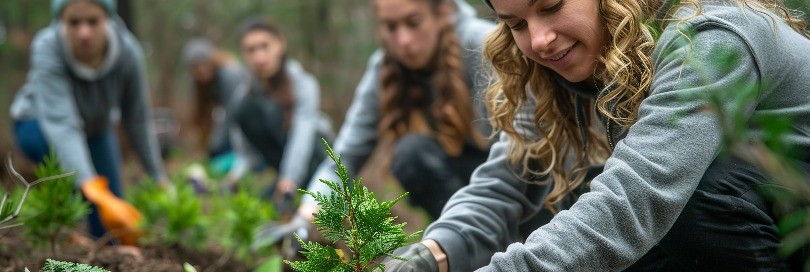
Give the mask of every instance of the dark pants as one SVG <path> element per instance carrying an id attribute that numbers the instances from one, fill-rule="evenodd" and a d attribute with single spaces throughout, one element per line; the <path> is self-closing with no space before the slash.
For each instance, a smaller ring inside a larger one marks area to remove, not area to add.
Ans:
<path id="1" fill-rule="evenodd" d="M 276 101 L 259 96 L 253 96 L 242 102 L 241 106 L 234 119 L 249 143 L 262 157 L 266 165 L 275 169 L 280 169 L 281 164 L 284 154 L 284 150 L 287 143 L 287 130 L 284 129 L 284 112 L 280 104 Z M 304 178 L 305 183 L 300 185 L 306 189 L 308 180 L 309 181 L 319 165 L 326 157 L 326 153 L 321 142 L 321 138 L 328 138 L 325 133 L 321 132 L 315 138 L 313 142 L 314 147 L 312 156 L 309 161 L 308 170 L 307 174 Z M 275 191 L 278 175 L 276 179 L 262 194 L 266 197 L 271 197 Z"/>
<path id="2" fill-rule="evenodd" d="M 694 193 L 673 226 L 660 242 L 626 271 L 799 271 L 801 266 L 792 266 L 777 255 L 780 238 L 770 203 L 760 196 L 759 190 L 767 186 L 776 186 L 768 181 L 763 172 L 738 160 L 726 160 L 718 159 L 707 170 Z M 810 169 L 810 165 L 803 164 L 805 170 Z"/>
<path id="3" fill-rule="evenodd" d="M 87 144 L 92 162 L 98 175 L 104 176 L 108 180 L 110 191 L 118 197 L 122 196 L 120 177 L 120 167 L 121 159 L 119 147 L 115 136 L 110 129 L 100 135 L 87 138 Z M 45 138 L 36 120 L 27 120 L 14 122 L 14 131 L 18 146 L 27 157 L 36 163 L 41 163 L 50 151 L 50 147 Z M 91 234 L 96 237 L 100 237 L 104 235 L 106 231 L 101 223 L 96 206 L 91 204 L 91 213 L 88 217 L 89 225 Z"/>
<path id="4" fill-rule="evenodd" d="M 434 218 L 438 218 L 445 204 L 454 193 L 468 184 L 472 171 L 487 159 L 487 152 L 466 144 L 461 155 L 456 157 L 447 155 L 435 137 L 416 134 L 411 134 L 403 137 L 396 142 L 391 168 L 391 173 L 401 184 L 405 191 L 409 192 L 410 201 L 414 204 L 422 207 Z"/>

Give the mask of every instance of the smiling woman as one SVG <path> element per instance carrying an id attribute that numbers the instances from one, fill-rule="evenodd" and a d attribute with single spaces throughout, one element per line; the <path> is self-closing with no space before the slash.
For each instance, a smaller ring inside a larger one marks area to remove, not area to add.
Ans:
<path id="1" fill-rule="evenodd" d="M 700 271 L 704 270 L 741 271 L 801 270 L 807 254 L 784 260 L 777 253 L 780 244 L 777 217 L 757 191 L 771 182 L 763 171 L 736 158 L 720 156 L 723 133 L 716 116 L 703 110 L 708 102 L 701 99 L 707 94 L 753 91 L 755 99 L 745 101 L 745 124 L 756 136 L 763 133 L 756 121 L 768 117 L 788 117 L 795 121 L 783 141 L 800 150 L 810 150 L 810 96 L 805 95 L 810 77 L 810 54 L 810 41 L 804 24 L 776 1 L 730 0 L 641 0 L 486 0 L 499 17 L 499 26 L 486 41 L 484 53 L 494 66 L 498 79 L 487 89 L 487 105 L 494 128 L 500 132 L 500 141 L 492 146 L 490 158 L 476 170 L 469 185 L 452 196 L 439 219 L 426 229 L 423 244 L 437 244 L 429 251 L 414 251 L 411 267 L 421 271 L 439 271 L 445 259 L 450 271 Z M 522 242 L 517 230 L 519 224 L 543 210 L 561 211 Z M 805 154 L 791 162 L 810 171 L 810 158 Z M 721 101 L 723 107 L 733 107 L 734 101 Z M 438 266 L 421 266 L 438 261 Z"/>
<path id="2" fill-rule="evenodd" d="M 567 1 L 540 1 L 543 4 L 535 4 L 539 1 L 532 1 L 527 2 L 514 1 L 507 3 L 497 3 L 503 6 L 497 16 L 509 28 L 516 45 L 527 58 L 537 63 L 550 68 L 567 80 L 573 82 L 579 82 L 587 80 L 593 81 L 593 72 L 597 63 L 597 59 L 606 44 L 608 35 L 607 30 L 602 23 L 596 1 L 587 1 L 581 4 L 566 6 Z M 536 13 L 541 16 L 526 16 Z"/>

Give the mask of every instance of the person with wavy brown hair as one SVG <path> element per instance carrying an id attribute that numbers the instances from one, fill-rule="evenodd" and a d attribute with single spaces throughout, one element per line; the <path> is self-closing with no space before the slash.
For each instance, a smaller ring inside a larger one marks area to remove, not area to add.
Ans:
<path id="1" fill-rule="evenodd" d="M 451 197 L 440 218 L 426 229 L 422 242 L 398 249 L 394 254 L 409 260 L 386 259 L 387 271 L 666 271 L 796 271 L 803 268 L 808 252 L 803 250 L 786 260 L 779 257 L 780 233 L 772 207 L 757 190 L 774 185 L 766 172 L 741 158 L 721 155 L 724 137 L 721 116 L 710 110 L 707 94 L 730 97 L 749 91 L 748 99 L 718 101 L 723 111 L 740 106 L 745 115 L 738 122 L 756 137 L 766 132 L 757 120 L 789 117 L 793 122 L 780 141 L 798 153 L 791 163 L 810 174 L 810 94 L 810 42 L 805 24 L 777 1 L 735 0 L 491 0 L 486 2 L 499 17 L 498 29 L 486 40 L 484 54 L 496 70 L 497 80 L 488 88 L 486 101 L 491 120 L 501 139 L 491 148 L 489 160 L 476 170 L 469 185 Z M 517 226 L 542 210 L 553 210 L 555 216 L 522 241 Z"/>
<path id="2" fill-rule="evenodd" d="M 475 11 L 465 1 L 435 0 L 372 0 L 377 32 L 382 47 L 370 57 L 366 71 L 355 92 L 354 99 L 346 115 L 346 119 L 333 146 L 352 175 L 359 173 L 377 146 L 391 147 L 392 152 L 383 165 L 409 194 L 411 203 L 424 208 L 431 217 L 438 217 L 447 199 L 460 188 L 466 185 L 473 170 L 486 159 L 488 142 L 485 138 L 492 128 L 481 118 L 484 111 L 483 103 L 475 103 L 475 97 L 481 98 L 487 85 L 487 73 L 482 62 L 481 48 L 484 38 L 495 27 L 492 23 L 475 17 Z M 298 228 L 309 225 L 317 205 L 311 197 L 304 196 L 296 218 L 289 224 L 271 227 L 263 232 L 268 241 L 276 241 Z M 314 177 L 308 191 L 325 192 L 331 190 L 316 179 L 339 180 L 334 173 L 335 165 L 331 160 L 325 160 Z"/>

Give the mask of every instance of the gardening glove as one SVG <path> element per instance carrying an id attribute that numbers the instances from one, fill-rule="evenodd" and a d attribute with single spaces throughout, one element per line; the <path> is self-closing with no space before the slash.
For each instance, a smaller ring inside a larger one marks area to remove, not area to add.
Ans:
<path id="1" fill-rule="evenodd" d="M 439 264 L 428 247 L 422 243 L 415 243 L 410 245 L 401 247 L 394 251 L 393 255 L 408 260 L 405 261 L 391 257 L 387 257 L 383 259 L 382 264 L 385 265 L 385 271 L 408 272 L 416 271 L 421 272 L 439 272 Z"/>
<path id="2" fill-rule="evenodd" d="M 107 179 L 101 176 L 95 176 L 81 186 L 81 189 L 86 198 L 97 207 L 101 221 L 105 228 L 109 231 L 124 245 L 137 245 L 137 240 L 142 235 L 136 226 L 141 219 L 141 214 L 135 207 L 114 195 L 109 189 Z"/>
<path id="3" fill-rule="evenodd" d="M 258 230 L 253 243 L 251 245 L 251 249 L 256 250 L 268 246 L 277 244 L 285 238 L 290 237 L 295 233 L 299 234 L 302 240 L 306 240 L 308 235 L 308 229 L 312 224 L 305 218 L 301 216 L 294 216 L 290 222 L 281 225 L 279 222 L 271 222 L 263 226 Z"/>

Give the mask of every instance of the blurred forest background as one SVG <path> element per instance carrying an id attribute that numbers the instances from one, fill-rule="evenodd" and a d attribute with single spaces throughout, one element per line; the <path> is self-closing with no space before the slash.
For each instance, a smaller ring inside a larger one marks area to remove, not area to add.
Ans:
<path id="1" fill-rule="evenodd" d="M 369 56 L 378 45 L 375 38 L 370 0 L 153 0 L 118 0 L 119 13 L 142 43 L 147 58 L 153 105 L 169 109 L 181 123 L 180 137 L 187 137 L 191 113 L 193 99 L 191 95 L 191 80 L 185 66 L 180 60 L 182 46 L 189 37 L 204 36 L 237 55 L 236 33 L 241 21 L 251 17 L 263 17 L 279 25 L 288 39 L 290 55 L 298 60 L 319 79 L 322 92 L 322 110 L 331 116 L 336 129 L 340 126 Z M 9 105 L 15 93 L 24 82 L 29 64 L 29 45 L 36 32 L 50 23 L 50 0 L 1 0 L 0 5 L 0 155 L 16 149 L 12 135 L 12 126 L 8 111 Z M 492 19 L 494 15 L 478 0 L 466 0 L 477 9 L 480 17 Z M 810 0 L 785 0 L 789 6 L 810 13 Z M 15 156 L 15 162 L 21 160 L 21 156 Z"/>
<path id="2" fill-rule="evenodd" d="M 155 107 L 168 108 L 181 123 L 180 137 L 182 145 L 189 145 L 195 138 L 187 139 L 193 132 L 186 129 L 194 126 L 187 125 L 191 117 L 193 100 L 190 75 L 180 58 L 183 44 L 191 37 L 204 36 L 238 56 L 237 38 L 239 25 L 246 19 L 254 17 L 264 18 L 280 26 L 289 43 L 290 56 L 300 61 L 304 67 L 318 78 L 322 92 L 322 110 L 331 117 L 336 130 L 342 122 L 353 95 L 354 89 L 364 71 L 368 57 L 378 47 L 373 28 L 373 16 L 369 0 L 138 0 L 118 0 L 118 12 L 143 45 L 147 59 L 152 102 Z M 9 151 L 16 151 L 8 109 L 14 95 L 24 82 L 29 65 L 29 45 L 36 32 L 50 23 L 50 0 L 1 0 L 0 5 L 0 153 L 4 156 Z M 494 18 L 481 0 L 467 0 L 479 10 L 479 14 Z M 15 155 L 15 163 L 24 163 L 21 155 Z"/>

